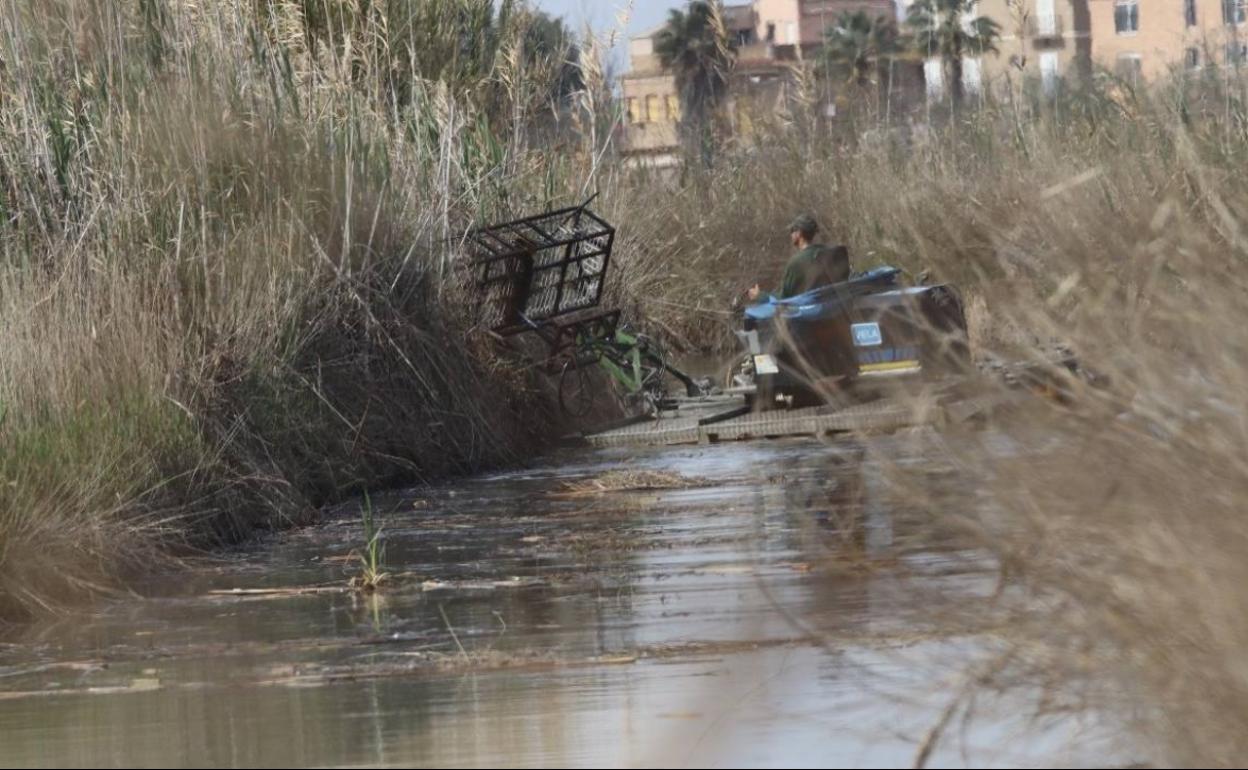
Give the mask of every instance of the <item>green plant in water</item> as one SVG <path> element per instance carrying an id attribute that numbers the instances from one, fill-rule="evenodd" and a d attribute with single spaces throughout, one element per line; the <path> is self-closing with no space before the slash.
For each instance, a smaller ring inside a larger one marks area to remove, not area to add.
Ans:
<path id="1" fill-rule="evenodd" d="M 351 586 L 357 590 L 368 592 L 375 592 L 387 578 L 389 574 L 384 571 L 385 548 L 382 533 L 383 528 L 377 525 L 374 512 L 369 495 L 365 492 L 361 511 L 365 541 L 364 552 L 356 554 L 362 566 L 361 574 L 351 579 Z"/>

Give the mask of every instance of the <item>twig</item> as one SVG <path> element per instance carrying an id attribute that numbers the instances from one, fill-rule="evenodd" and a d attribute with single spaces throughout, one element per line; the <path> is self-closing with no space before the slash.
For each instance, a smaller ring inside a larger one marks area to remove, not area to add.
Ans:
<path id="1" fill-rule="evenodd" d="M 970 673 L 951 701 L 942 712 L 940 718 L 928 731 L 916 754 L 912 767 L 918 770 L 925 768 L 951 721 L 965 702 L 974 695 L 975 689 L 996 676 L 1010 663 L 1014 656 L 1013 650 L 1008 650 L 985 665 Z"/>
<path id="2" fill-rule="evenodd" d="M 451 625 L 445 612 L 443 604 L 439 604 L 439 611 L 448 631 L 465 661 L 471 661 L 465 649 L 462 645 L 456 633 Z"/>
<path id="3" fill-rule="evenodd" d="M 912 766 L 916 770 L 921 770 L 926 767 L 931 756 L 948 726 L 957 712 L 966 694 L 966 689 L 959 691 L 942 712 L 940 719 L 928 730 L 915 756 Z"/>

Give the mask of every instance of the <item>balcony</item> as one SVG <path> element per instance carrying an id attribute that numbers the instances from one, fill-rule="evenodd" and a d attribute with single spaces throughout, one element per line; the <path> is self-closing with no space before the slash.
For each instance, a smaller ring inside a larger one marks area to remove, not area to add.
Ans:
<path id="1" fill-rule="evenodd" d="M 797 61 L 797 54 L 796 47 L 792 45 L 781 45 L 769 43 L 758 43 L 742 47 L 737 49 L 735 70 L 737 74 L 749 74 L 761 72 L 774 72 L 785 67 L 789 62 Z"/>
<path id="2" fill-rule="evenodd" d="M 1032 40 L 1035 47 L 1040 49 L 1060 47 L 1064 45 L 1065 31 L 1065 21 L 1062 15 L 1054 13 L 1055 14 L 1039 14 L 1032 16 L 1028 19 L 1028 33 Z"/>

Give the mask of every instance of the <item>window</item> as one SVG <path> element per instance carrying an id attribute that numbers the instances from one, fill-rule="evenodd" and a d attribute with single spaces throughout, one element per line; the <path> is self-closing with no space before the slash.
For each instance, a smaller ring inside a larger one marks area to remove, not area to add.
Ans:
<path id="1" fill-rule="evenodd" d="M 1036 7 L 1036 24 L 1037 34 L 1041 36 L 1052 36 L 1056 34 L 1057 30 L 1057 26 L 1055 0 L 1037 0 Z"/>
<path id="2" fill-rule="evenodd" d="M 1191 70 L 1200 69 L 1200 49 L 1195 47 L 1188 47 L 1185 52 L 1185 65 L 1187 69 Z"/>
<path id="3" fill-rule="evenodd" d="M 660 119 L 660 112 L 659 114 L 660 104 L 658 95 L 647 95 L 645 103 L 645 114 L 644 118 L 647 123 L 657 123 Z"/>
<path id="4" fill-rule="evenodd" d="M 965 92 L 969 94 L 979 94 L 982 89 L 982 73 L 981 60 L 978 58 L 963 58 L 962 82 Z"/>
<path id="5" fill-rule="evenodd" d="M 766 26 L 766 43 L 774 43 L 776 39 L 776 27 L 775 23 L 768 23 Z"/>
<path id="6" fill-rule="evenodd" d="M 669 122 L 679 122 L 681 119 L 681 113 L 679 99 L 675 94 L 668 94 L 666 100 L 667 118 Z"/>
<path id="7" fill-rule="evenodd" d="M 796 22 L 788 22 L 786 25 L 786 44 L 798 44 L 797 26 Z"/>
<path id="8" fill-rule="evenodd" d="M 1140 55 L 1136 53 L 1128 53 L 1126 54 L 1120 54 L 1117 60 L 1116 72 L 1120 78 L 1134 85 L 1138 83 L 1142 76 L 1142 59 Z"/>
<path id="9" fill-rule="evenodd" d="M 1058 51 L 1045 51 L 1040 54 L 1039 60 L 1042 89 L 1045 94 L 1050 96 L 1056 93 L 1060 75 L 1060 63 Z"/>
<path id="10" fill-rule="evenodd" d="M 1223 0 L 1222 4 L 1223 20 L 1225 24 L 1243 24 L 1248 16 L 1248 0 Z"/>
<path id="11" fill-rule="evenodd" d="M 944 95 L 944 82 L 943 59 L 935 57 L 927 59 L 924 63 L 924 74 L 927 93 L 929 100 L 938 100 Z"/>
<path id="12" fill-rule="evenodd" d="M 630 123 L 635 124 L 639 124 L 643 121 L 639 109 L 638 98 L 627 98 L 627 110 Z"/>
<path id="13" fill-rule="evenodd" d="M 1193 27 L 1197 25 L 1197 13 L 1196 0 L 1184 0 L 1184 11 L 1186 26 L 1189 27 Z"/>
<path id="14" fill-rule="evenodd" d="M 1114 15 L 1116 33 L 1120 35 L 1134 34 L 1139 31 L 1139 5 L 1138 0 L 1115 0 Z M 1243 1 L 1245 0 L 1226 0 L 1230 2 Z"/>
<path id="15" fill-rule="evenodd" d="M 1227 43 L 1226 50 L 1226 60 L 1228 64 L 1238 66 L 1248 61 L 1248 43 L 1240 42 Z"/>

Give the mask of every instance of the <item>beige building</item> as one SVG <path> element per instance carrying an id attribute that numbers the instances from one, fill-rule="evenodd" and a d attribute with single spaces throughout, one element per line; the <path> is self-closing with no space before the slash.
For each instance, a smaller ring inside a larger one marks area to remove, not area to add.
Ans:
<path id="1" fill-rule="evenodd" d="M 1123 74 L 1154 78 L 1178 67 L 1193 69 L 1244 62 L 1248 46 L 1248 0 L 1086 0 L 1089 7 L 1092 58 L 1096 64 Z"/>
<path id="2" fill-rule="evenodd" d="M 1192 69 L 1248 62 L 1248 0 L 980 0 L 980 12 L 998 21 L 1002 28 L 999 55 L 969 56 L 964 63 L 964 84 L 970 92 L 1035 79 L 1045 91 L 1052 92 L 1064 78 L 1088 75 L 1098 69 L 1129 78 L 1154 79 L 1178 69 Z M 931 82 L 940 78 L 939 66 L 931 61 L 926 68 L 930 93 L 945 94 L 944 84 Z"/>
<path id="3" fill-rule="evenodd" d="M 628 41 L 629 71 L 621 80 L 625 127 L 624 133 L 626 152 L 639 156 L 653 156 L 661 160 L 679 145 L 678 125 L 682 115 L 674 77 L 663 69 L 654 51 L 654 37 L 661 28 L 657 28 Z"/>
<path id="4" fill-rule="evenodd" d="M 827 30 L 843 12 L 865 11 L 895 18 L 906 0 L 757 0 L 724 5 L 725 23 L 736 47 L 736 59 L 729 88 L 729 113 L 737 117 L 752 110 L 773 110 L 783 108 L 794 63 L 802 56 L 810 58 L 817 54 Z M 623 132 L 623 143 L 627 154 L 662 164 L 673 162 L 680 139 L 678 125 L 682 113 L 673 76 L 664 71 L 654 51 L 654 39 L 661 29 L 661 25 L 628 41 L 629 70 L 620 80 L 626 125 Z M 742 121 L 736 120 L 735 130 L 742 130 Z"/>
<path id="5" fill-rule="evenodd" d="M 756 18 L 755 33 L 758 40 L 784 46 L 801 45 L 806 52 L 812 52 L 821 45 L 826 31 L 842 13 L 863 10 L 872 16 L 880 14 L 895 17 L 899 9 L 893 0 L 757 0 L 752 5 Z"/>
<path id="6" fill-rule="evenodd" d="M 968 56 L 964 61 L 963 71 L 964 87 L 969 94 L 991 89 L 1000 91 L 1012 86 L 1017 87 L 1029 80 L 1036 81 L 1045 92 L 1053 93 L 1063 78 L 1088 67 L 1091 41 L 1086 0 L 1072 4 L 1071 0 L 980 0 L 978 12 L 995 20 L 1001 26 L 1001 37 L 997 44 L 999 52 Z M 932 84 L 940 64 L 930 60 L 925 67 L 930 95 L 942 95 L 947 91 L 942 84 Z"/>
<path id="7" fill-rule="evenodd" d="M 1047 93 L 1055 92 L 1064 78 L 1089 75 L 1094 69 L 1105 69 L 1130 78 L 1154 78 L 1176 68 L 1196 68 L 1248 62 L 1248 0 L 980 0 L 978 12 L 999 22 L 1002 34 L 998 54 L 968 55 L 963 62 L 963 86 L 971 94 L 1034 82 Z M 862 11 L 890 16 L 902 24 L 912 0 L 757 0 L 725 6 L 725 22 L 738 50 L 730 89 L 731 101 L 769 108 L 785 98 L 784 85 L 795 59 L 815 56 L 827 30 L 844 12 Z M 673 77 L 663 69 L 654 53 L 654 38 L 661 26 L 629 41 L 630 72 L 621 79 L 628 124 L 624 134 L 627 151 L 635 155 L 670 156 L 678 145 L 681 108 Z M 935 57 L 924 62 L 922 79 L 930 100 L 944 99 L 950 91 L 941 61 Z"/>
<path id="8" fill-rule="evenodd" d="M 626 125 L 624 132 L 624 148 L 629 155 L 659 166 L 674 164 L 680 140 L 679 123 L 682 117 L 682 110 L 674 76 L 664 70 L 654 49 L 656 35 L 663 29 L 659 26 L 631 39 L 628 46 L 629 71 L 620 79 Z M 725 6 L 725 23 L 738 51 L 734 76 L 759 80 L 776 76 L 774 47 L 757 41 L 758 22 L 754 3 Z"/>

